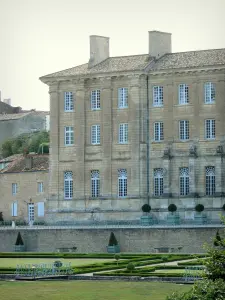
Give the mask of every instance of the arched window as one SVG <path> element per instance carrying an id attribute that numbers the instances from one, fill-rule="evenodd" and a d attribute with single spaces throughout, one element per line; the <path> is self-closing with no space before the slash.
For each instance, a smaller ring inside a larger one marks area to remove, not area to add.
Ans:
<path id="1" fill-rule="evenodd" d="M 159 169 L 154 169 L 154 195 L 157 196 L 161 196 L 163 193 L 163 169 L 161 168 L 157 168 Z"/>
<path id="2" fill-rule="evenodd" d="M 71 171 L 68 171 L 64 172 L 64 198 L 67 199 L 72 199 L 73 197 L 73 172 Z"/>
<path id="3" fill-rule="evenodd" d="M 211 166 L 207 166 L 205 169 L 205 174 L 206 178 L 205 181 L 206 187 L 205 185 L 206 191 L 206 195 L 214 195 L 215 193 L 215 167 Z"/>
<path id="4" fill-rule="evenodd" d="M 92 197 L 99 197 L 100 193 L 100 174 L 98 170 L 92 170 L 91 173 L 91 193 Z"/>
<path id="5" fill-rule="evenodd" d="M 127 170 L 125 169 L 119 169 L 118 172 L 118 196 L 121 197 L 126 197 L 127 195 Z"/>
<path id="6" fill-rule="evenodd" d="M 189 193 L 189 168 L 185 167 L 181 168 L 180 169 L 180 195 L 183 196 L 188 195 Z"/>

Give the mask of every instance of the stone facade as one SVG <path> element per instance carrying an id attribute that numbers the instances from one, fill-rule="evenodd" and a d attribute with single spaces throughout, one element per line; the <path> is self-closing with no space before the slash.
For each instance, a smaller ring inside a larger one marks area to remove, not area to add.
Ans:
<path id="1" fill-rule="evenodd" d="M 182 53 L 171 53 L 171 34 L 154 31 L 149 33 L 149 54 L 123 57 L 108 57 L 108 38 L 92 36 L 90 40 L 91 57 L 89 63 L 42 77 L 41 81 L 49 86 L 50 100 L 50 167 L 49 198 L 47 212 L 48 221 L 54 220 L 98 220 L 121 219 L 132 220 L 139 219 L 142 213 L 140 208 L 145 202 L 150 203 L 156 218 L 162 219 L 166 217 L 168 204 L 175 203 L 179 208 L 184 208 L 183 218 L 193 218 L 193 212 L 185 212 L 185 207 L 194 209 L 195 203 L 202 203 L 210 210 L 209 218 L 218 218 L 218 212 L 211 212 L 214 208 L 220 210 L 224 200 L 223 195 L 224 167 L 223 158 L 224 130 L 225 60 L 225 49 L 186 52 Z M 205 166 L 213 166 L 215 170 L 215 193 L 209 197 L 205 195 Z M 180 197 L 179 171 L 181 167 L 189 167 L 189 191 L 187 195 Z M 118 197 L 118 169 L 125 169 L 127 176 L 127 197 Z M 154 169 L 163 169 L 163 195 L 155 195 Z M 204 103 L 204 86 L 206 82 L 212 83 L 216 91 L 216 99 L 209 104 Z M 91 170 L 98 170 L 100 175 L 100 194 L 96 197 L 92 196 Z M 180 120 L 189 120 L 189 139 L 180 142 L 178 125 Z M 215 120 L 216 136 L 212 139 L 205 139 L 205 119 Z M 178 99 L 178 88 L 179 84 L 187 84 L 189 100 L 185 105 L 180 105 Z M 66 200 L 64 176 L 67 171 L 72 172 L 72 196 Z M 153 106 L 153 89 L 155 87 L 163 87 L 163 105 Z M 118 94 L 119 88 L 128 88 L 128 107 L 123 108 L 119 107 L 120 96 Z M 100 124 L 100 142 L 96 145 L 91 144 L 91 127 Z M 119 143 L 119 124 L 128 124 L 128 142 Z M 91 109 L 91 92 L 100 90 L 100 105 L 98 110 Z M 155 141 L 154 122 L 163 122 L 163 141 Z M 65 144 L 65 127 L 73 128 L 74 142 L 69 146 Z M 74 108 L 65 112 L 65 94 L 68 92 L 72 93 Z"/>

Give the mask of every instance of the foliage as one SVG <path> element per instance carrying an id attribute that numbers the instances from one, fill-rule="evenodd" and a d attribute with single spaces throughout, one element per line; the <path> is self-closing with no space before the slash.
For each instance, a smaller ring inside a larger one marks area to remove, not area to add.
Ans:
<path id="1" fill-rule="evenodd" d="M 173 213 L 174 212 L 177 210 L 177 206 L 174 204 L 170 204 L 168 207 L 168 211 Z"/>
<path id="2" fill-rule="evenodd" d="M 151 210 L 151 206 L 148 204 L 144 204 L 142 207 L 142 211 L 146 213 L 149 213 Z"/>
<path id="3" fill-rule="evenodd" d="M 214 246 L 216 246 L 216 247 L 220 245 L 221 241 L 221 236 L 220 238 L 219 230 L 217 230 L 216 236 L 214 240 Z"/>
<path id="4" fill-rule="evenodd" d="M 118 262 L 120 258 L 120 255 L 119 254 L 115 254 L 114 257 L 117 262 L 117 266 L 118 264 Z"/>
<path id="5" fill-rule="evenodd" d="M 24 245 L 23 240 L 21 236 L 20 232 L 18 232 L 17 239 L 15 245 Z"/>
<path id="6" fill-rule="evenodd" d="M 17 137 L 7 140 L 2 144 L 1 149 L 2 154 L 4 158 L 16 154 L 18 154 L 26 152 L 33 152 L 38 153 L 40 150 L 39 146 L 43 143 L 44 153 L 48 153 L 49 133 L 50 132 L 45 131 L 41 131 L 39 132 L 22 134 Z"/>
<path id="7" fill-rule="evenodd" d="M 108 246 L 113 246 L 118 245 L 118 242 L 113 232 L 111 232 L 109 240 Z"/>
<path id="8" fill-rule="evenodd" d="M 198 212 L 202 212 L 204 209 L 204 205 L 200 204 L 198 204 L 195 206 L 195 210 Z"/>
<path id="9" fill-rule="evenodd" d="M 49 143 L 42 143 L 39 145 L 38 152 L 36 153 L 41 154 L 48 154 L 49 152 Z"/>
<path id="10" fill-rule="evenodd" d="M 132 273 L 134 271 L 135 267 L 133 263 L 131 262 L 130 261 L 127 265 L 127 270 L 131 272 Z"/>
<path id="11" fill-rule="evenodd" d="M 223 210 L 225 210 L 225 203 L 222 207 Z"/>
<path id="12" fill-rule="evenodd" d="M 54 262 L 54 266 L 58 268 L 62 267 L 62 265 L 63 265 L 61 261 L 58 260 Z"/>
<path id="13" fill-rule="evenodd" d="M 0 222 L 3 222 L 4 221 L 3 217 L 3 213 L 1 211 L 0 214 Z"/>

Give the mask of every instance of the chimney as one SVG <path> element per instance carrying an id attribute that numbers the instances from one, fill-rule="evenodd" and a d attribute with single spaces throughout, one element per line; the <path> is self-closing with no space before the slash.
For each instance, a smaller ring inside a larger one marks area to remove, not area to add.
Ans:
<path id="1" fill-rule="evenodd" d="M 25 169 L 27 170 L 31 170 L 33 167 L 33 157 L 29 155 L 25 156 Z"/>
<path id="2" fill-rule="evenodd" d="M 157 60 L 165 54 L 170 53 L 172 52 L 171 41 L 171 33 L 162 32 L 158 31 L 149 31 L 149 55 L 155 57 Z"/>
<path id="3" fill-rule="evenodd" d="M 109 38 L 107 37 L 92 35 L 90 37 L 90 57 L 88 65 L 89 68 L 91 68 L 96 65 L 103 61 L 109 57 Z"/>
<path id="4" fill-rule="evenodd" d="M 7 98 L 9 99 L 4 99 L 4 101 L 3 102 L 11 106 L 11 98 Z"/>

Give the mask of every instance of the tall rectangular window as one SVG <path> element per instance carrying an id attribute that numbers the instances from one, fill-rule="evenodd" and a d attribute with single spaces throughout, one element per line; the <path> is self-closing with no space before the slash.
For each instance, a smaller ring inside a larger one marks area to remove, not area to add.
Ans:
<path id="1" fill-rule="evenodd" d="M 161 168 L 157 168 L 159 169 L 154 169 L 154 195 L 157 196 L 161 196 L 163 193 L 164 188 L 163 177 L 163 169 Z"/>
<path id="2" fill-rule="evenodd" d="M 205 181 L 206 187 L 205 185 L 206 191 L 206 195 L 211 196 L 209 195 L 214 195 L 215 193 L 215 167 L 211 166 L 207 166 L 205 169 Z"/>
<path id="3" fill-rule="evenodd" d="M 65 92 L 64 95 L 64 110 L 65 112 L 69 112 L 74 110 L 74 104 L 73 93 L 71 92 Z"/>
<path id="4" fill-rule="evenodd" d="M 118 107 L 121 108 L 127 108 L 128 106 L 128 88 L 119 88 L 118 91 Z"/>
<path id="5" fill-rule="evenodd" d="M 91 173 L 91 194 L 93 198 L 95 197 L 99 197 L 100 193 L 100 174 L 98 170 L 92 170 Z"/>
<path id="6" fill-rule="evenodd" d="M 16 195 L 18 191 L 18 187 L 17 183 L 12 183 L 12 195 Z"/>
<path id="7" fill-rule="evenodd" d="M 189 121 L 187 120 L 182 120 L 180 121 L 179 122 L 179 134 L 180 140 L 185 141 L 185 140 L 189 140 Z"/>
<path id="8" fill-rule="evenodd" d="M 123 124 L 119 124 L 119 142 L 120 144 L 124 144 L 128 143 L 128 124 L 126 123 L 121 123 Z"/>
<path id="9" fill-rule="evenodd" d="M 65 128 L 65 145 L 73 145 L 74 143 L 74 127 L 68 126 L 66 127 Z"/>
<path id="10" fill-rule="evenodd" d="M 72 199 L 73 197 L 73 172 L 71 171 L 67 171 L 65 172 L 64 173 L 64 199 Z"/>
<path id="11" fill-rule="evenodd" d="M 188 104 L 189 102 L 189 88 L 187 84 L 180 84 L 179 87 L 179 104 Z"/>
<path id="12" fill-rule="evenodd" d="M 204 84 L 205 94 L 205 103 L 214 103 L 215 101 L 215 85 L 211 82 L 207 82 Z"/>
<path id="13" fill-rule="evenodd" d="M 127 170 L 125 169 L 119 169 L 118 172 L 118 196 L 121 197 L 126 197 L 127 195 Z"/>
<path id="14" fill-rule="evenodd" d="M 96 144 L 100 144 L 100 125 L 92 125 L 91 128 L 91 144 L 96 145 Z"/>
<path id="15" fill-rule="evenodd" d="M 163 86 L 154 86 L 153 89 L 153 106 L 157 107 L 158 106 L 163 106 Z"/>
<path id="16" fill-rule="evenodd" d="M 100 90 L 94 90 L 92 91 L 91 92 L 91 109 L 94 110 L 99 110 L 100 108 Z"/>
<path id="17" fill-rule="evenodd" d="M 44 217 L 44 202 L 39 202 L 37 203 L 38 205 L 38 217 Z"/>
<path id="18" fill-rule="evenodd" d="M 207 119 L 209 120 L 205 120 L 205 135 L 206 139 L 215 139 L 215 120 L 213 119 Z"/>
<path id="19" fill-rule="evenodd" d="M 189 168 L 185 167 L 181 168 L 180 169 L 180 195 L 183 196 L 188 195 L 189 193 Z"/>
<path id="20" fill-rule="evenodd" d="M 154 125 L 154 140 L 156 141 L 160 141 L 164 140 L 163 126 L 163 122 L 155 122 Z"/>
<path id="21" fill-rule="evenodd" d="M 16 217 L 17 215 L 18 206 L 17 202 L 13 202 L 11 206 L 12 213 L 12 217 Z"/>
<path id="22" fill-rule="evenodd" d="M 43 193 L 44 189 L 43 188 L 43 182 L 38 182 L 38 193 Z"/>

